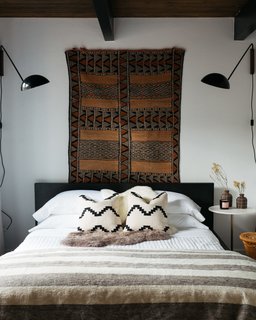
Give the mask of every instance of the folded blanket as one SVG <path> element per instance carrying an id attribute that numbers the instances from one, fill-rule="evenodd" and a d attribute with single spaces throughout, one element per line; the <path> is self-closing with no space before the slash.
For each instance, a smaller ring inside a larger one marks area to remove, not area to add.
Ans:
<path id="1" fill-rule="evenodd" d="M 129 245 L 139 243 L 144 241 L 167 240 L 172 236 L 170 234 L 163 231 L 155 230 L 145 230 L 143 231 L 119 232 L 115 233 L 93 232 L 89 231 L 83 232 L 73 232 L 69 233 L 67 237 L 61 243 L 68 246 L 89 247 L 101 247 L 109 245 Z"/>

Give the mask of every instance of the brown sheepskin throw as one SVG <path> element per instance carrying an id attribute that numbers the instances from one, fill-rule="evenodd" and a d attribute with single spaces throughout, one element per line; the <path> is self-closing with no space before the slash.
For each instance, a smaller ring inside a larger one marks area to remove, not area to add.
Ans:
<path id="1" fill-rule="evenodd" d="M 67 237 L 63 239 L 62 244 L 69 246 L 82 247 L 101 247 L 109 245 L 130 245 L 146 241 L 162 240 L 166 240 L 170 238 L 170 234 L 163 231 L 153 230 L 154 231 L 148 230 L 143 231 L 119 232 L 115 233 L 93 232 L 89 231 L 85 232 L 73 232 L 69 233 Z"/>

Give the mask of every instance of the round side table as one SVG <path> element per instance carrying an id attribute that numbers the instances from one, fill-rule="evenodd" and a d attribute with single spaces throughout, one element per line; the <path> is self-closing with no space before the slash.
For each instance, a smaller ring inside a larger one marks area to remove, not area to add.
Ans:
<path id="1" fill-rule="evenodd" d="M 230 250 L 233 250 L 233 217 L 236 215 L 249 215 L 256 214 L 256 208 L 251 208 L 241 209 L 230 207 L 232 208 L 226 209 L 220 209 L 220 206 L 218 205 L 214 205 L 216 206 L 212 206 L 207 209 L 215 214 L 230 215 Z"/>

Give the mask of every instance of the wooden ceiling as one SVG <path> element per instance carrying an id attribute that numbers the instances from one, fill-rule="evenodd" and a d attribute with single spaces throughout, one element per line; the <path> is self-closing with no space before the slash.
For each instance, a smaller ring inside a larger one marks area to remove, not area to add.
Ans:
<path id="1" fill-rule="evenodd" d="M 241 13 L 244 21 L 244 11 L 246 11 L 246 20 L 250 19 L 249 26 L 245 27 L 249 28 L 251 33 L 256 27 L 256 0 L 0 0 L 0 17 L 54 17 L 89 18 L 98 17 L 105 40 L 113 40 L 113 35 L 105 37 L 104 32 L 109 33 L 113 32 L 113 19 L 117 17 L 236 17 L 240 18 Z"/>
<path id="2" fill-rule="evenodd" d="M 114 17 L 235 17 L 241 8 L 245 5 L 248 0 L 111 0 L 112 13 Z M 88 17 L 96 17 L 93 2 L 92 0 L 0 0 L 0 17 Z"/>

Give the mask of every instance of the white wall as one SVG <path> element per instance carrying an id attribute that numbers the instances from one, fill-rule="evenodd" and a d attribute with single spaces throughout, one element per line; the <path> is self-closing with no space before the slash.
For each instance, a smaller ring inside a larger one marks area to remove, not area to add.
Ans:
<path id="1" fill-rule="evenodd" d="M 218 162 L 225 168 L 231 185 L 234 179 L 247 181 L 246 193 L 250 206 L 256 206 L 255 188 L 256 174 L 256 166 L 253 160 L 250 138 L 249 113 L 250 76 L 248 72 L 249 56 L 244 60 L 231 80 L 231 90 L 223 90 L 207 86 L 199 81 L 206 73 L 220 71 L 228 75 L 250 42 L 255 41 L 255 33 L 244 41 L 233 41 L 233 19 L 116 19 L 115 42 L 104 42 L 97 19 L 19 19 L 1 18 L 0 23 L 0 43 L 4 45 L 15 62 L 23 76 L 35 73 L 42 74 L 51 80 L 50 84 L 25 92 L 19 92 L 20 80 L 10 64 L 5 58 L 5 72 L 3 89 L 3 151 L 6 170 L 6 176 L 2 191 L 2 208 L 13 217 L 14 221 L 9 231 L 5 233 L 6 249 L 10 250 L 20 243 L 34 223 L 31 216 L 34 209 L 34 201 L 33 186 L 35 181 L 68 181 L 68 75 L 64 51 L 73 47 L 102 48 L 161 48 L 177 46 L 186 49 L 184 64 L 181 121 L 181 160 L 180 165 L 182 182 L 210 182 L 209 174 L 212 162 Z M 234 248 L 242 248 L 238 235 L 243 230 L 254 230 L 256 218 L 240 217 L 235 220 L 235 235 Z M 229 221 L 219 216 L 216 220 L 216 229 L 228 243 L 229 239 Z M 221 190 L 217 189 L 215 197 L 217 202 Z M 232 190 L 235 198 L 236 193 Z"/>

